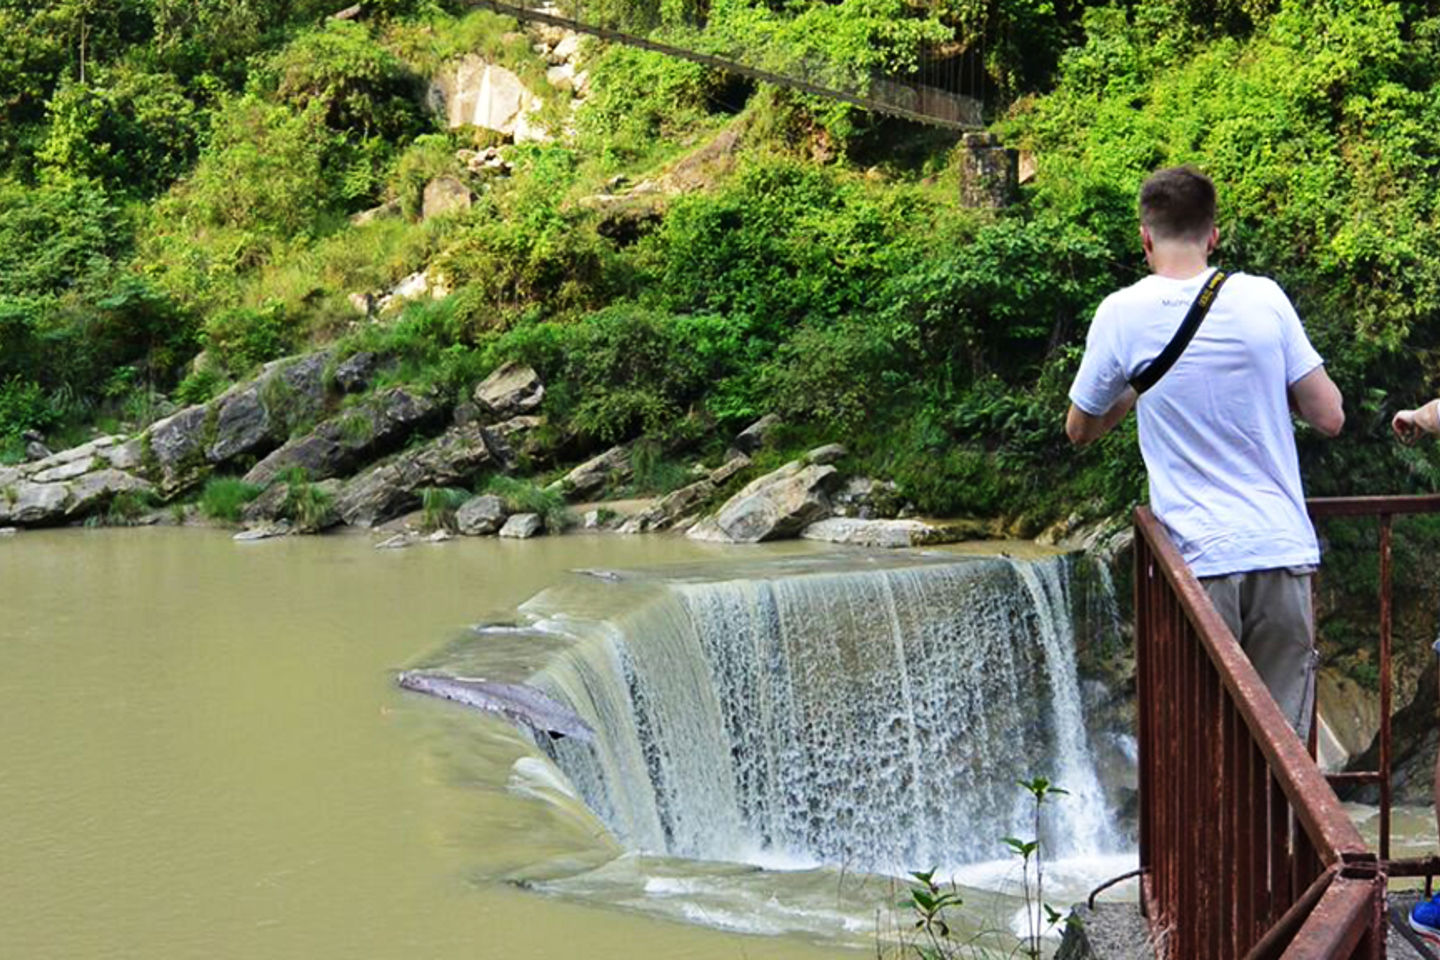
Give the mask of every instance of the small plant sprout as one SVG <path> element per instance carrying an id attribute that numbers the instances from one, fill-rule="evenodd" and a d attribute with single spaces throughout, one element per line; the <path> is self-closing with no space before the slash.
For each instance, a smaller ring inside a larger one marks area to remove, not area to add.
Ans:
<path id="1" fill-rule="evenodd" d="M 950 935 L 950 927 L 944 919 L 945 908 L 962 906 L 963 900 L 953 888 L 946 892 L 934 880 L 935 868 L 929 871 L 910 873 L 915 882 L 910 888 L 908 900 L 903 905 L 911 908 L 916 918 L 914 928 L 922 933 L 927 941 L 927 946 L 921 948 L 922 956 L 940 958 L 947 955 L 943 943 Z"/>
<path id="2" fill-rule="evenodd" d="M 1019 785 L 1032 796 L 1035 839 L 1025 840 L 1006 836 L 1003 841 L 1022 862 L 1022 882 L 1026 913 L 1027 935 L 1021 946 L 1022 952 L 1035 960 L 1041 957 L 1041 939 L 1045 932 L 1060 922 L 1063 915 L 1045 903 L 1043 897 L 1043 860 L 1040 850 L 1040 822 L 1042 806 L 1052 797 L 1065 795 L 1069 792 L 1054 785 L 1046 778 L 1038 776 L 1029 781 L 1019 781 Z M 1033 894 L 1030 879 L 1030 869 L 1033 860 L 1035 874 Z M 1043 910 L 1046 921 L 1041 921 L 1040 915 Z"/>

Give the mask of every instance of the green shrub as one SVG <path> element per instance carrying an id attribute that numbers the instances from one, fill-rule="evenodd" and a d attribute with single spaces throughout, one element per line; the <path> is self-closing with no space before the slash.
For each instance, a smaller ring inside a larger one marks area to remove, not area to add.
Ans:
<path id="1" fill-rule="evenodd" d="M 483 491 L 501 497 L 511 513 L 535 513 L 541 516 L 546 529 L 551 532 L 559 532 L 574 523 L 563 496 L 559 491 L 542 488 L 533 482 L 498 474 L 487 481 Z"/>
<path id="2" fill-rule="evenodd" d="M 427 531 L 444 530 L 455 531 L 455 513 L 472 495 L 469 491 L 457 488 L 435 487 L 426 487 L 421 490 L 422 514 L 422 528 Z"/>
<path id="3" fill-rule="evenodd" d="M 334 523 L 335 516 L 332 498 L 326 491 L 309 481 L 305 469 L 297 467 L 283 473 L 278 481 L 286 484 L 286 495 L 279 512 L 281 517 L 290 521 L 298 532 L 319 532 Z"/>
<path id="4" fill-rule="evenodd" d="M 38 385 L 15 374 L 8 379 L 0 382 L 0 439 L 16 442 L 26 430 L 42 430 L 53 421 L 53 412 L 43 391 Z"/>
<path id="5" fill-rule="evenodd" d="M 101 70 L 85 83 L 65 83 L 49 102 L 50 125 L 46 139 L 36 157 L 51 173 L 100 181 L 120 192 L 148 196 L 167 187 L 194 162 L 203 136 L 203 116 L 172 75 L 131 69 Z"/>
<path id="6" fill-rule="evenodd" d="M 199 508 L 202 515 L 214 520 L 230 523 L 238 523 L 245 505 L 259 496 L 263 488 L 232 477 L 213 477 L 208 480 L 200 498 Z"/>
<path id="7" fill-rule="evenodd" d="M 202 339 L 208 355 L 222 368 L 235 377 L 245 376 L 263 363 L 293 353 L 299 345 L 300 335 L 297 318 L 288 315 L 282 304 L 272 303 L 259 308 L 230 308 L 213 313 L 205 323 Z"/>

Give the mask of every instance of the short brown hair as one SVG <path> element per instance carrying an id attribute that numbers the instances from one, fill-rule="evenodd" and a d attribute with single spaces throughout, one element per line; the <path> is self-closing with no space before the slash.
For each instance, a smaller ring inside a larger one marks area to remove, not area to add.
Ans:
<path id="1" fill-rule="evenodd" d="M 1180 166 L 1160 170 L 1151 175 L 1140 188 L 1139 211 L 1141 223 L 1159 240 L 1200 240 L 1207 236 L 1214 225 L 1216 213 L 1216 190 L 1210 179 L 1190 166 Z"/>

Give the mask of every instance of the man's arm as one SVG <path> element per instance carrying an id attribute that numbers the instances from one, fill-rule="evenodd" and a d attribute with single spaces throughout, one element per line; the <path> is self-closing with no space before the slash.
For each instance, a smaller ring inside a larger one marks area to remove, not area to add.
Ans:
<path id="1" fill-rule="evenodd" d="M 1289 388 L 1289 397 L 1292 406 L 1301 419 L 1321 433 L 1329 437 L 1337 437 L 1344 425 L 1344 415 L 1341 394 L 1322 365 L 1317 367 L 1291 384 Z"/>
<path id="2" fill-rule="evenodd" d="M 1133 388 L 1127 387 L 1116 402 L 1103 414 L 1098 416 L 1087 413 L 1072 402 L 1066 420 L 1066 433 L 1072 444 L 1082 447 L 1102 437 L 1122 421 L 1136 402 L 1137 395 Z"/>

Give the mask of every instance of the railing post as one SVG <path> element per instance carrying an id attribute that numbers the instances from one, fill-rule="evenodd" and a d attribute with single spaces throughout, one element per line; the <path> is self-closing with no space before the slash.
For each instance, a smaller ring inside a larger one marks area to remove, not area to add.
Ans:
<path id="1" fill-rule="evenodd" d="M 1379 854 L 1382 861 L 1390 859 L 1391 815 L 1391 720 L 1392 698 L 1391 641 L 1392 626 L 1391 593 L 1392 516 L 1383 512 L 1380 516 L 1379 551 L 1380 555 L 1380 753 L 1379 761 L 1380 785 L 1380 817 Z"/>

